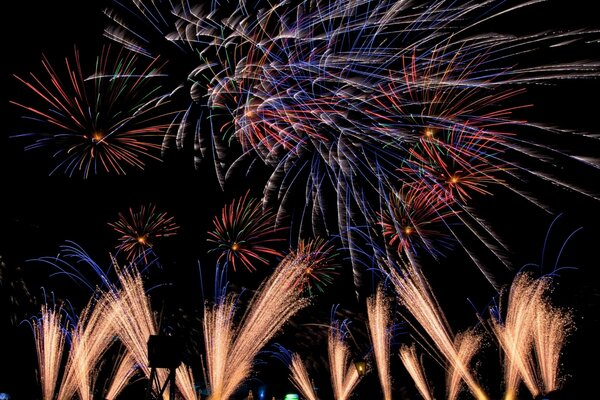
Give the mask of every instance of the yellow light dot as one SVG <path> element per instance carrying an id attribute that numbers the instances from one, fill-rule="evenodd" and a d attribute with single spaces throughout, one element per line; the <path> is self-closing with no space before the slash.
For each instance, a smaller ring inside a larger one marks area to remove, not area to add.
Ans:
<path id="1" fill-rule="evenodd" d="M 426 128 L 424 131 L 424 135 L 428 137 L 432 137 L 434 135 L 435 131 L 431 128 Z"/>
<path id="2" fill-rule="evenodd" d="M 238 243 L 233 243 L 231 246 L 231 250 L 234 251 L 235 251 L 239 250 L 240 246 Z"/>
<path id="3" fill-rule="evenodd" d="M 139 236 L 137 239 L 138 243 L 142 244 L 146 244 L 146 237 L 144 236 Z"/>
<path id="4" fill-rule="evenodd" d="M 455 183 L 454 184 L 459 182 L 459 178 L 456 176 L 452 176 L 450 180 L 451 183 Z"/>
<path id="5" fill-rule="evenodd" d="M 404 233 L 408 235 L 412 234 L 413 230 L 413 228 L 409 226 L 407 226 L 406 228 L 405 226 Z"/>
<path id="6" fill-rule="evenodd" d="M 103 140 L 104 136 L 102 132 L 95 132 L 91 135 L 92 141 L 96 142 L 99 142 Z"/>

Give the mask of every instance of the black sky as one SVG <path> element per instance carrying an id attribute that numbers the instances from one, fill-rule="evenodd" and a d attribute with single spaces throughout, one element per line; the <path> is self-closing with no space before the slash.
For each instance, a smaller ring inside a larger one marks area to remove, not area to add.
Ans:
<path id="1" fill-rule="evenodd" d="M 6 266 L 0 275 L 1 326 L 7 337 L 0 347 L 0 391 L 10 392 L 15 400 L 37 397 L 33 358 L 33 339 L 27 326 L 14 324 L 9 318 L 25 319 L 33 312 L 44 287 L 76 302 L 86 299 L 86 291 L 59 277 L 48 278 L 52 269 L 27 260 L 39 257 L 55 255 L 67 241 L 75 241 L 101 263 L 107 264 L 107 253 L 113 249 L 116 239 L 107 224 L 127 208 L 152 203 L 172 214 L 180 226 L 180 236 L 165 246 L 161 259 L 164 268 L 158 277 L 194 290 L 161 289 L 167 312 L 176 312 L 180 306 L 187 307 L 182 313 L 192 314 L 200 305 L 198 261 L 203 258 L 205 235 L 215 211 L 235 193 L 221 193 L 209 171 L 194 169 L 189 157 L 167 163 L 149 165 L 145 171 L 133 171 L 125 177 L 93 177 L 87 180 L 60 175 L 48 176 L 49 166 L 39 151 L 23 152 L 23 142 L 10 138 L 20 127 L 19 109 L 7 103 L 10 99 L 27 97 L 22 87 L 12 76 L 40 70 L 41 54 L 56 60 L 72 56 L 74 44 L 93 54 L 103 44 L 102 31 L 107 22 L 101 11 L 110 1 L 63 0 L 54 2 L 35 0 L 3 3 L 2 100 L 1 109 L 3 120 L 0 137 L 0 195 L 2 207 L 0 214 L 0 256 Z M 516 266 L 541 262 L 545 236 L 549 234 L 544 268 L 551 268 L 563 244 L 567 242 L 558 264 L 578 268 L 561 271 L 555 297 L 557 302 L 573 309 L 578 327 L 568 347 L 565 368 L 571 375 L 564 390 L 579 399 L 596 389 L 596 364 L 600 356 L 600 278 L 598 258 L 600 208 L 597 202 L 575 194 L 547 191 L 556 207 L 554 215 L 535 212 L 506 195 L 507 202 L 487 202 L 480 206 L 513 246 L 512 262 Z M 532 117 L 572 128 L 586 130 L 598 136 L 600 129 L 597 123 L 599 81 L 565 83 L 561 89 L 536 88 L 529 94 L 536 105 L 531 111 Z M 475 321 L 473 308 L 481 310 L 493 296 L 493 291 L 474 270 L 459 271 L 460 256 L 450 256 L 434 270 L 431 279 L 450 317 L 461 329 Z M 557 0 L 536 8 L 517 22 L 507 17 L 505 26 L 498 29 L 593 28 L 600 26 L 590 4 L 585 1 Z M 346 302 L 342 308 L 359 312 L 345 288 L 338 286 L 318 303 L 320 317 L 327 316 L 334 302 Z M 10 310 L 9 290 L 20 291 L 6 282 L 23 278 L 34 301 L 28 304 L 24 295 L 17 310 Z M 234 287 L 251 286 L 265 276 L 242 274 L 232 279 Z M 572 180 L 598 179 L 598 172 L 588 175 L 586 170 L 566 169 L 577 174 Z M 600 62 L 600 50 L 583 56 Z M 550 231 L 550 226 L 558 214 L 562 214 Z M 594 365 L 590 368 L 583 366 L 584 359 Z M 543 184 L 531 190 L 546 190 Z M 600 183 L 596 183 L 596 193 L 600 193 Z"/>

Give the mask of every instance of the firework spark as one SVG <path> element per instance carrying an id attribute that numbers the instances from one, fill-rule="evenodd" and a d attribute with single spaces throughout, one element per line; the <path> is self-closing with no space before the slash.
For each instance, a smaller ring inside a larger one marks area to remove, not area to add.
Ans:
<path id="1" fill-rule="evenodd" d="M 335 400 L 347 400 L 360 380 L 360 377 L 356 368 L 352 363 L 350 357 L 350 352 L 348 346 L 345 341 L 345 336 L 344 327 L 334 323 L 330 327 L 328 338 L 328 352 L 331 376 L 331 381 Z"/>
<path id="2" fill-rule="evenodd" d="M 206 360 L 208 367 L 208 382 L 211 398 L 218 399 L 226 399 L 236 388 L 235 384 L 243 380 L 249 371 L 241 371 L 242 377 L 232 377 L 228 372 L 228 367 L 229 357 L 234 339 L 234 332 L 235 328 L 233 319 L 235 306 L 235 298 L 232 296 L 227 296 L 222 299 L 215 305 L 211 308 L 205 305 L 203 327 L 206 356 Z"/>
<path id="3" fill-rule="evenodd" d="M 190 367 L 182 363 L 176 370 L 176 385 L 178 389 L 181 396 L 186 400 L 200 400 L 195 390 L 195 382 L 192 370 Z"/>
<path id="4" fill-rule="evenodd" d="M 391 333 L 390 334 L 391 324 L 390 309 L 389 300 L 385 298 L 382 287 L 378 287 L 375 296 L 367 299 L 367 309 L 369 328 L 380 382 L 382 387 L 384 400 L 391 400 L 391 377 L 389 365 L 390 361 L 390 357 Z"/>
<path id="5" fill-rule="evenodd" d="M 544 394 L 560 389 L 562 382 L 559 372 L 559 361 L 562 349 L 565 343 L 567 336 L 571 330 L 573 325 L 573 320 L 571 314 L 567 311 L 555 308 L 545 301 L 539 303 L 534 328 L 534 348 L 543 388 Z"/>
<path id="6" fill-rule="evenodd" d="M 96 373 L 100 361 L 113 342 L 115 333 L 115 329 L 112 322 L 114 315 L 110 307 L 110 300 L 103 295 L 98 298 L 92 297 L 81 313 L 77 324 L 71 331 L 70 347 L 61 386 L 57 398 L 70 398 L 76 393 L 81 400 L 92 400 Z"/>
<path id="7" fill-rule="evenodd" d="M 117 221 L 108 224 L 116 232 L 121 235 L 119 239 L 118 251 L 123 251 L 130 262 L 137 260 L 146 260 L 148 251 L 151 250 L 157 241 L 163 238 L 175 235 L 179 227 L 174 221 L 174 217 L 170 216 L 164 212 L 157 212 L 155 205 L 151 204 L 147 206 L 142 205 L 138 211 L 134 211 L 131 207 L 129 210 L 129 216 L 119 212 Z"/>
<path id="8" fill-rule="evenodd" d="M 400 350 L 400 357 L 404 365 L 414 382 L 421 396 L 426 400 L 432 400 L 434 399 L 429 388 L 420 359 L 417 355 L 414 343 L 412 346 L 402 346 Z"/>
<path id="9" fill-rule="evenodd" d="M 140 371 L 131 352 L 127 351 L 123 351 L 119 356 L 115 364 L 114 372 L 110 380 L 111 382 L 105 396 L 105 400 L 114 400 L 130 382 L 135 375 Z"/>
<path id="10" fill-rule="evenodd" d="M 41 308 L 41 314 L 39 318 L 32 319 L 31 324 L 33 331 L 36 347 L 40 377 L 40 381 L 42 388 L 42 398 L 45 400 L 52 400 L 57 383 L 62 359 L 65 346 L 66 335 L 60 308 L 50 308 L 47 304 L 43 304 Z"/>
<path id="11" fill-rule="evenodd" d="M 219 253 L 219 262 L 222 258 L 235 270 L 239 262 L 250 271 L 254 271 L 256 261 L 266 265 L 268 261 L 267 256 L 282 256 L 281 252 L 273 248 L 274 245 L 285 240 L 277 235 L 286 229 L 275 227 L 275 215 L 269 210 L 264 210 L 260 202 L 256 199 L 250 198 L 248 191 L 244 196 L 231 202 L 222 209 L 220 217 L 216 216 L 213 220 L 215 228 L 214 232 L 209 232 L 207 241 L 217 246 L 209 251 Z"/>
<path id="12" fill-rule="evenodd" d="M 393 267 L 389 268 L 391 277 L 401 304 L 405 307 L 411 316 L 415 318 L 419 325 L 427 334 L 435 347 L 465 382 L 474 396 L 478 399 L 487 399 L 486 395 L 477 383 L 455 346 L 451 329 L 429 285 L 422 274 L 411 264 L 406 264 L 399 272 Z"/>
<path id="13" fill-rule="evenodd" d="M 84 178 L 101 173 L 125 174 L 128 167 L 144 169 L 146 159 L 160 160 L 160 142 L 169 124 L 161 122 L 165 116 L 158 111 L 162 108 L 160 88 L 153 83 L 160 76 L 163 65 L 156 59 L 144 66 L 135 54 L 122 51 L 114 56 L 109 47 L 103 48 L 92 71 L 85 71 L 77 48 L 72 61 L 65 59 L 66 72 L 64 78 L 48 59 L 44 58 L 42 64 L 47 76 L 41 77 L 31 74 L 29 79 L 16 78 L 35 94 L 39 104 L 28 105 L 13 101 L 12 103 L 26 111 L 27 117 L 36 127 L 31 133 L 19 134 L 18 137 L 31 137 L 36 140 L 25 149 L 49 148 L 57 162 L 50 174 L 63 170 L 69 177 L 80 173 Z"/>
<path id="14" fill-rule="evenodd" d="M 550 280 L 547 276 L 535 280 L 528 273 L 520 273 L 514 279 L 510 288 L 505 318 L 502 322 L 499 317 L 492 319 L 492 328 L 505 355 L 504 367 L 505 371 L 506 399 L 514 399 L 518 392 L 519 383 L 522 379 L 527 388 L 533 396 L 543 393 L 547 393 L 559 388 L 561 384 L 559 374 L 559 358 L 567 336 L 573 324 L 572 318 L 568 312 L 551 306 L 546 294 L 550 287 Z"/>
<path id="15" fill-rule="evenodd" d="M 292 357 L 290 365 L 291 375 L 290 379 L 293 384 L 298 390 L 302 395 L 302 396 L 308 400 L 316 400 L 318 399 L 314 389 L 313 384 L 309 377 L 307 370 L 299 355 L 295 353 Z"/>
<path id="16" fill-rule="evenodd" d="M 336 254 L 333 251 L 333 246 L 323 239 L 319 238 L 312 240 L 301 240 L 298 244 L 297 249 L 289 253 L 303 262 L 306 267 L 304 273 L 300 278 L 296 285 L 300 291 L 306 291 L 310 297 L 315 287 L 319 292 L 324 292 L 326 286 L 332 283 L 335 275 L 339 274 L 334 258 Z"/>
<path id="17" fill-rule="evenodd" d="M 468 330 L 468 331 L 457 334 L 455 338 L 455 346 L 457 350 L 457 355 L 461 363 L 466 366 L 469 365 L 473 357 L 481 347 L 481 338 L 472 330 Z M 451 363 L 448 373 L 446 389 L 447 393 L 447 400 L 456 400 L 461 388 L 461 383 L 462 381 L 460 372 L 455 369 Z"/>
<path id="18" fill-rule="evenodd" d="M 282 260 L 269 278 L 261 285 L 248 305 L 245 313 L 237 328 L 233 331 L 232 319 L 234 308 L 234 301 L 226 296 L 211 310 L 206 313 L 209 319 L 204 322 L 205 340 L 207 351 L 207 364 L 211 389 L 210 400 L 225 400 L 231 397 L 235 391 L 252 370 L 253 361 L 257 354 L 293 315 L 308 304 L 300 291 L 294 290 L 295 284 L 304 272 L 306 261 L 301 257 L 289 255 Z"/>
<path id="19" fill-rule="evenodd" d="M 148 348 L 147 344 L 150 337 L 158 334 L 157 323 L 150 304 L 150 300 L 145 291 L 142 276 L 135 268 L 121 268 L 113 261 L 118 278 L 118 285 L 112 285 L 109 291 L 104 292 L 114 316 L 112 322 L 116 334 L 125 348 L 132 356 L 146 378 L 150 378 L 151 374 L 148 364 Z M 163 369 L 157 369 L 158 382 L 166 382 L 168 372 Z"/>
<path id="20" fill-rule="evenodd" d="M 535 396 L 540 393 L 539 386 L 535 373 L 534 359 L 531 352 L 533 341 L 533 329 L 536 319 L 536 310 L 541 299 L 542 291 L 547 288 L 547 281 L 541 280 L 536 282 L 526 274 L 519 274 L 514 279 L 510 289 L 505 319 L 502 323 L 492 318 L 492 328 L 504 352 L 505 358 L 504 364 L 505 374 L 505 396 L 507 400 L 516 398 L 520 381 L 524 382 L 529 391 Z"/>

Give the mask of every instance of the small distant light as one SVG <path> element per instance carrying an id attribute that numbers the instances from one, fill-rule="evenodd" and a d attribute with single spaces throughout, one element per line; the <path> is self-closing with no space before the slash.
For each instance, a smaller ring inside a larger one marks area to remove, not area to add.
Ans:
<path id="1" fill-rule="evenodd" d="M 297 394 L 286 394 L 284 398 L 284 400 L 299 400 L 299 395 Z"/>

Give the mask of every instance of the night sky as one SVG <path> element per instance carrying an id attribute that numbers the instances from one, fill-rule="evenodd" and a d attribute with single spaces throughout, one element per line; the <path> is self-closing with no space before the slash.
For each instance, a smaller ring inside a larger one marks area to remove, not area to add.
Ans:
<path id="1" fill-rule="evenodd" d="M 56 256 L 70 242 L 82 247 L 99 265 L 108 267 L 118 236 L 107 224 L 116 220 L 118 213 L 150 204 L 172 216 L 179 226 L 178 235 L 162 239 L 154 249 L 159 258 L 150 275 L 151 297 L 165 330 L 184 338 L 188 350 L 195 351 L 201 342 L 201 310 L 204 300 L 212 300 L 215 256 L 208 253 L 207 233 L 212 227 L 212 219 L 222 206 L 250 189 L 253 196 L 262 195 L 261 173 L 229 183 L 222 192 L 210 166 L 195 167 L 192 153 L 184 151 L 168 153 L 163 162 L 148 160 L 144 170 L 127 169 L 127 175 L 77 176 L 70 178 L 61 173 L 49 175 L 53 162 L 43 149 L 24 151 L 27 140 L 12 137 L 23 130 L 22 110 L 8 103 L 12 100 L 27 102 L 29 94 L 14 77 L 40 71 L 42 54 L 59 66 L 65 56 L 71 58 L 76 44 L 85 59 L 92 61 L 103 44 L 111 43 L 101 35 L 108 19 L 100 11 L 112 2 L 65 0 L 53 2 L 36 0 L 19 2 L 13 0 L 3 5 L 2 104 L 1 164 L 0 261 L 0 322 L 3 334 L 0 349 L 0 392 L 10 393 L 13 399 L 40 399 L 36 375 L 35 346 L 29 325 L 21 322 L 38 313 L 44 293 L 53 293 L 56 298 L 67 300 L 79 311 L 89 297 L 89 290 L 37 258 Z M 515 271 L 527 265 L 542 265 L 532 270 L 548 273 L 559 266 L 553 299 L 556 304 L 572 309 L 576 327 L 565 348 L 564 369 L 567 375 L 563 398 L 580 398 L 597 391 L 597 361 L 600 356 L 600 278 L 598 258 L 600 202 L 546 183 L 531 182 L 527 190 L 550 203 L 549 213 L 541 211 L 499 187 L 492 196 L 478 196 L 476 207 L 511 249 L 509 257 L 513 270 L 497 271 L 506 284 Z M 364 304 L 355 298 L 348 266 L 343 261 L 340 274 L 332 285 L 290 323 L 274 341 L 290 347 L 296 346 L 314 355 L 315 378 L 327 399 L 329 382 L 322 352 L 326 347 L 323 330 L 309 324 L 328 324 L 333 306 L 339 305 L 339 316 L 351 319 L 355 335 L 353 349 L 358 356 L 367 352 Z M 597 115 L 600 79 L 558 82 L 558 86 L 537 86 L 527 90 L 532 105 L 526 118 L 589 133 L 587 141 L 567 136 L 563 141 L 578 140 L 574 147 L 599 155 Z M 440 260 L 430 260 L 426 273 L 451 324 L 458 331 L 477 324 L 476 312 L 483 312 L 498 294 L 461 252 L 452 250 Z M 555 0 L 502 20 L 497 30 L 532 31 L 551 29 L 598 28 L 599 24 L 587 1 Z M 287 369 L 272 354 L 261 354 L 256 377 L 243 389 L 267 386 L 278 399 L 293 386 L 287 382 Z M 597 169 L 556 161 L 557 168 L 575 184 L 581 184 L 600 195 L 600 174 Z M 231 292 L 256 289 L 271 267 L 261 266 L 252 274 L 243 268 L 229 274 Z M 416 399 L 415 391 L 396 356 L 392 368 L 398 396 L 401 390 Z M 491 366 L 486 382 L 496 392 L 501 379 L 495 347 L 483 349 Z M 600 62 L 600 44 L 577 48 L 574 58 Z M 357 388 L 362 398 L 370 398 L 371 390 L 378 390 L 375 370 Z M 408 327 L 400 327 L 395 341 L 396 345 L 408 337 Z M 434 386 L 443 387 L 443 379 L 431 373 Z M 144 383 L 136 383 L 135 390 L 143 388 Z M 525 388 L 520 393 L 528 399 Z M 89 280 L 98 279 L 90 273 Z"/>

